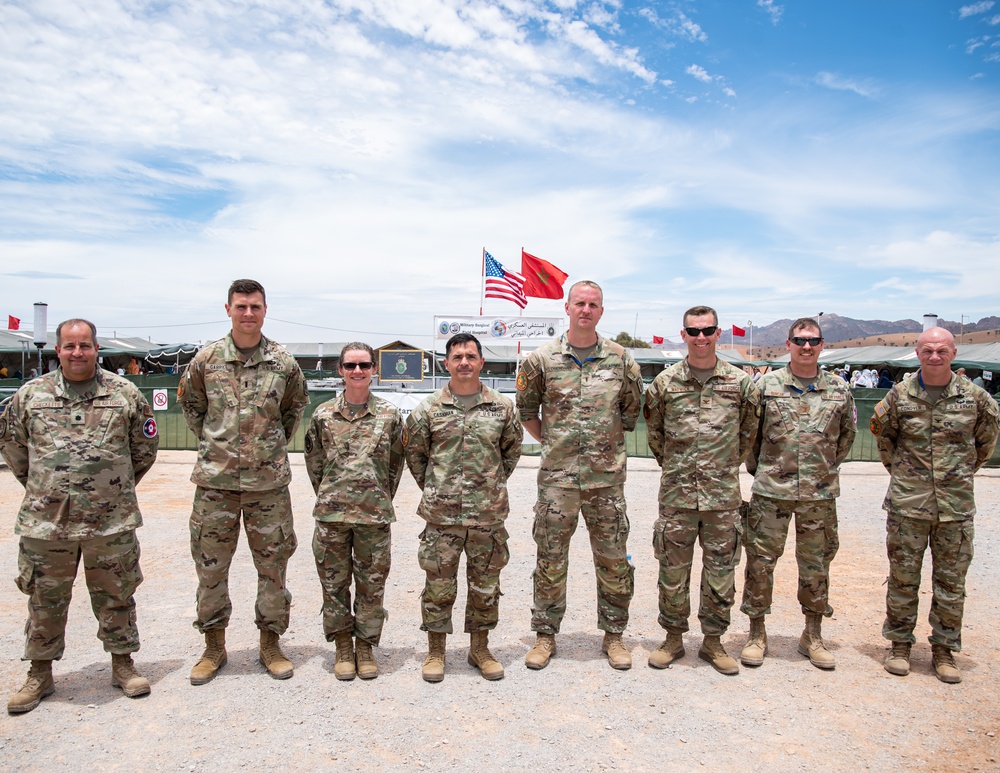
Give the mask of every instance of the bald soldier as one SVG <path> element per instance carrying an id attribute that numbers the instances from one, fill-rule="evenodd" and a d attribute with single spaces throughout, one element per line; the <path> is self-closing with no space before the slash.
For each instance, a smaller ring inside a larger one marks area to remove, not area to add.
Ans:
<path id="1" fill-rule="evenodd" d="M 25 487 L 25 495 L 15 521 L 15 533 L 20 535 L 17 586 L 29 598 L 24 659 L 32 662 L 25 685 L 8 701 L 9 714 L 28 713 L 53 692 L 52 661 L 61 659 L 65 646 L 65 630 L 74 581 L 81 560 L 101 642 L 112 657 L 111 682 L 130 698 L 150 693 L 150 683 L 137 673 L 130 654 L 140 649 L 134 594 L 143 577 L 139 565 L 140 552 L 136 529 L 143 523 L 134 488 L 155 462 L 158 445 L 157 427 L 151 409 L 135 384 L 99 368 L 97 332 L 92 322 L 72 318 L 57 325 L 55 350 L 61 367 L 22 386 L 0 418 L 0 451 L 17 480 Z"/>
<path id="2" fill-rule="evenodd" d="M 960 651 L 966 575 L 972 560 L 975 507 L 972 477 L 991 456 L 998 438 L 998 404 L 984 390 L 949 369 L 957 353 L 952 333 L 937 326 L 919 335 L 915 351 L 922 367 L 894 386 L 874 410 L 869 429 L 875 437 L 881 461 L 890 473 L 890 484 L 882 507 L 887 513 L 887 548 L 889 572 L 883 635 L 892 645 L 883 665 L 889 673 L 900 676 L 908 675 L 917 614 L 923 555 L 929 544 L 931 550 L 933 596 L 929 616 L 933 664 L 936 676 L 945 683 L 958 683 L 963 678 L 952 653 Z"/>
<path id="3" fill-rule="evenodd" d="M 544 669 L 556 651 L 556 637 L 566 610 L 569 547 L 581 513 L 589 533 L 597 584 L 598 629 L 604 631 L 602 646 L 612 668 L 623 671 L 632 667 L 632 658 L 621 637 L 629 620 L 629 607 L 634 591 L 634 569 L 627 560 L 628 521 L 624 493 L 627 461 L 624 435 L 635 428 L 641 406 L 642 384 L 640 369 L 624 347 L 599 335 L 596 328 L 603 314 L 603 292 L 598 284 L 584 279 L 571 287 L 564 307 L 570 323 L 563 337 L 541 346 L 526 358 L 517 377 L 517 407 L 525 430 L 542 444 L 533 534 L 537 546 L 531 626 L 537 640 L 524 659 L 528 669 Z"/>

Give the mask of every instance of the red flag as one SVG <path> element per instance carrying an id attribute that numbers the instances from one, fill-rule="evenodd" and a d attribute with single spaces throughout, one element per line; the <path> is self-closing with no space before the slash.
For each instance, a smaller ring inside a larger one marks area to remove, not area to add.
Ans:
<path id="1" fill-rule="evenodd" d="M 732 335 L 736 337 L 746 337 L 746 330 L 733 324 L 732 329 Z"/>
<path id="2" fill-rule="evenodd" d="M 569 275 L 549 262 L 529 254 L 522 249 L 522 269 L 521 273 L 524 277 L 523 291 L 526 296 L 553 299 L 560 299 L 564 297 L 563 284 Z"/>
<path id="3" fill-rule="evenodd" d="M 10 315 L 8 315 L 8 330 L 14 331 L 19 330 L 20 324 L 20 319 Z"/>
<path id="4" fill-rule="evenodd" d="M 660 345 L 664 344 L 664 338 L 660 336 L 653 335 L 652 338 L 652 343 L 655 345 Z"/>

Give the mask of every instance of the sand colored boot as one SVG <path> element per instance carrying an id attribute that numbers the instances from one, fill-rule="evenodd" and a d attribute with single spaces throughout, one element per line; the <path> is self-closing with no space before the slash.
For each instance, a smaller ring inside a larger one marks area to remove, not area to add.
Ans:
<path id="1" fill-rule="evenodd" d="M 336 679 L 343 681 L 349 681 L 354 679 L 356 675 L 356 663 L 352 633 L 349 629 L 335 633 L 335 639 L 336 655 L 335 659 L 334 672 Z"/>
<path id="2" fill-rule="evenodd" d="M 284 656 L 279 644 L 279 635 L 275 632 L 264 628 L 260 633 L 260 660 L 266 667 L 271 677 L 275 679 L 287 679 L 292 677 L 294 672 L 293 664 Z"/>
<path id="3" fill-rule="evenodd" d="M 890 651 L 887 655 L 884 661 L 884 667 L 886 671 L 894 675 L 900 676 L 904 676 L 908 675 L 910 668 L 910 660 L 911 644 L 902 642 L 894 642 Z"/>
<path id="4" fill-rule="evenodd" d="M 768 651 L 768 644 L 764 616 L 750 618 L 750 630 L 748 640 L 741 653 L 741 661 L 743 665 L 751 667 L 761 666 Z"/>
<path id="5" fill-rule="evenodd" d="M 357 639 L 355 648 L 356 654 L 356 662 L 357 674 L 362 679 L 376 679 L 379 673 L 378 665 L 374 657 L 371 644 L 361 639 Z"/>
<path id="6" fill-rule="evenodd" d="M 609 663 L 611 667 L 617 670 L 629 670 L 632 666 L 632 658 L 630 653 L 623 643 L 621 633 L 616 633 L 606 632 L 603 639 L 602 646 L 603 652 L 607 654 Z"/>
<path id="7" fill-rule="evenodd" d="M 504 678 L 504 670 L 502 666 L 494 657 L 488 647 L 489 630 L 482 630 L 470 633 L 470 648 L 468 656 L 468 663 L 479 670 L 484 679 L 492 681 Z"/>
<path id="8" fill-rule="evenodd" d="M 445 672 L 445 650 L 447 633 L 428 632 L 428 654 L 422 666 L 422 678 L 428 682 L 439 682 L 443 680 Z"/>
<path id="9" fill-rule="evenodd" d="M 212 629 L 205 632 L 206 648 L 201 657 L 192 670 L 190 676 L 191 685 L 202 685 L 212 680 L 218 671 L 227 661 L 227 653 L 225 647 L 225 629 Z"/>
<path id="10" fill-rule="evenodd" d="M 807 613 L 805 628 L 800 638 L 797 649 L 799 653 L 809 658 L 812 665 L 823 670 L 833 670 L 836 666 L 836 660 L 826 647 L 823 641 L 821 633 L 822 615 L 815 613 Z"/>
<path id="11" fill-rule="evenodd" d="M 555 635 L 546 633 L 537 633 L 536 642 L 526 655 L 525 660 L 525 664 L 529 669 L 538 670 L 545 668 L 548 664 L 551 657 L 556 654 L 556 648 Z"/>
<path id="12" fill-rule="evenodd" d="M 739 665 L 726 651 L 722 645 L 720 636 L 705 635 L 698 657 L 708 662 L 720 673 L 726 675 L 735 675 L 739 673 Z"/>
<path id="13" fill-rule="evenodd" d="M 649 654 L 648 661 L 648 665 L 653 668 L 662 669 L 666 668 L 672 663 L 686 655 L 681 634 L 668 632 L 664 642 L 660 647 Z"/>
<path id="14" fill-rule="evenodd" d="M 148 680 L 140 675 L 136 670 L 130 654 L 112 654 L 112 685 L 122 689 L 126 697 L 133 698 L 148 694 L 151 690 Z"/>
<path id="15" fill-rule="evenodd" d="M 943 645 L 934 644 L 932 647 L 933 667 L 936 675 L 939 680 L 945 683 L 953 684 L 962 682 L 962 675 L 954 659 L 952 651 Z"/>
<path id="16" fill-rule="evenodd" d="M 54 683 L 52 675 L 52 660 L 33 660 L 29 669 L 26 682 L 8 701 L 7 708 L 9 714 L 17 714 L 30 712 L 38 706 L 41 700 L 54 692 Z"/>

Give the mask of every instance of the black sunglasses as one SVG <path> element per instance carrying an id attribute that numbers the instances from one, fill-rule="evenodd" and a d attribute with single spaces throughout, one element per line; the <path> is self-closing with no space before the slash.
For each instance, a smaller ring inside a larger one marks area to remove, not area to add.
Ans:
<path id="1" fill-rule="evenodd" d="M 684 329 L 687 335 L 693 338 L 697 338 L 699 334 L 704 334 L 705 337 L 709 337 L 715 334 L 718 329 L 718 325 L 715 325 L 702 328 L 692 327 L 685 327 Z"/>
<path id="2" fill-rule="evenodd" d="M 801 347 L 807 344 L 814 347 L 819 346 L 825 340 L 821 337 L 800 337 L 796 336 L 789 339 L 794 345 Z"/>
<path id="3" fill-rule="evenodd" d="M 360 369 L 365 371 L 370 370 L 373 366 L 373 362 L 370 361 L 366 362 L 362 362 L 358 363 L 354 362 L 342 362 L 341 367 L 345 370 L 354 371 L 352 370 Z"/>

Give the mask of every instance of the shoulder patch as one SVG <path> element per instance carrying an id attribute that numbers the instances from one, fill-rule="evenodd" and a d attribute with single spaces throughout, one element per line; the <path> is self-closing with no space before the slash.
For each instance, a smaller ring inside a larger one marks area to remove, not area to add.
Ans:
<path id="1" fill-rule="evenodd" d="M 516 389 L 519 391 L 525 391 L 528 386 L 528 382 L 526 374 L 522 371 L 518 373 L 516 380 Z"/>
<path id="2" fill-rule="evenodd" d="M 143 425 L 143 433 L 146 438 L 152 439 L 157 437 L 157 427 L 155 419 L 151 418 L 147 418 Z"/>
<path id="3" fill-rule="evenodd" d="M 311 433 L 307 432 L 304 441 L 305 453 L 312 453 L 314 446 L 313 438 Z"/>
<path id="4" fill-rule="evenodd" d="M 186 377 L 182 377 L 178 385 L 176 396 L 179 401 L 183 397 L 185 389 Z"/>
<path id="5" fill-rule="evenodd" d="M 401 443 L 404 448 L 408 445 L 408 431 L 405 424 L 401 432 Z"/>
<path id="6" fill-rule="evenodd" d="M 874 416 L 870 420 L 869 427 L 871 434 L 875 436 L 879 436 L 881 431 L 882 427 L 880 420 Z"/>
<path id="7" fill-rule="evenodd" d="M 885 417 L 887 413 L 884 399 L 875 405 L 874 410 L 875 415 L 879 420 Z"/>
<path id="8" fill-rule="evenodd" d="M 651 413 L 648 402 L 644 402 L 642 409 L 643 418 L 647 421 L 649 420 Z"/>
<path id="9" fill-rule="evenodd" d="M 7 435 L 8 429 L 8 421 L 4 416 L 0 415 L 0 441 L 5 440 Z"/>

